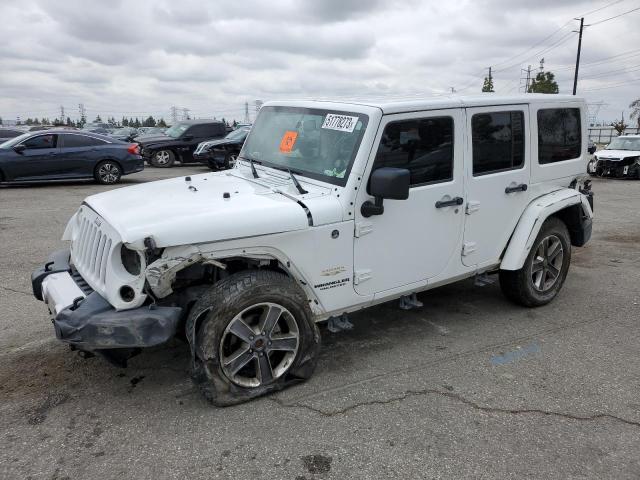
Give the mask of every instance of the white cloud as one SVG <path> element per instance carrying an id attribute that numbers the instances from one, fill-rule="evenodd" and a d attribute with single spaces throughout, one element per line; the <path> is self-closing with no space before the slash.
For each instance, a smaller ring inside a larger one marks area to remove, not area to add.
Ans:
<path id="1" fill-rule="evenodd" d="M 171 104 L 188 108 L 196 115 L 242 119 L 244 101 L 285 98 L 354 98 L 441 94 L 453 87 L 461 93 L 478 93 L 486 67 L 494 65 L 497 93 L 516 93 L 521 83 L 522 69 L 531 64 L 535 69 L 543 56 L 549 69 L 556 72 L 562 94 L 571 92 L 577 37 L 569 32 L 578 26 L 573 21 L 544 43 L 512 59 L 578 15 L 606 4 L 588 1 L 524 0 L 492 0 L 485 2 L 420 2 L 416 0 L 286 0 L 233 2 L 186 0 L 165 0 L 90 2 L 79 0 L 3 0 L 0 4 L 3 32 L 0 44 L 0 117 L 55 116 L 62 104 L 68 113 L 77 113 L 77 105 L 83 102 L 91 116 L 140 116 L 146 114 L 168 117 Z M 638 12 L 586 29 L 583 44 L 583 79 L 579 86 L 590 101 L 604 100 L 608 105 L 601 110 L 602 119 L 612 119 L 640 94 L 640 71 L 607 75 L 607 71 L 640 65 L 640 55 L 619 58 L 614 62 L 593 65 L 588 62 L 638 49 Z M 588 15 L 587 24 L 630 9 L 622 3 Z M 609 89 L 595 89 L 635 80 L 639 81 Z"/>

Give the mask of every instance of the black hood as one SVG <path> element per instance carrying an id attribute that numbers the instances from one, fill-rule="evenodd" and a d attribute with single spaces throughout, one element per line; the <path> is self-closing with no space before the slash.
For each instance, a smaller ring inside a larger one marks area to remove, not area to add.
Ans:
<path id="1" fill-rule="evenodd" d="M 176 140 L 172 137 L 161 134 L 163 135 L 158 135 L 140 136 L 135 138 L 136 142 L 141 144 L 158 143 L 168 142 Z"/>

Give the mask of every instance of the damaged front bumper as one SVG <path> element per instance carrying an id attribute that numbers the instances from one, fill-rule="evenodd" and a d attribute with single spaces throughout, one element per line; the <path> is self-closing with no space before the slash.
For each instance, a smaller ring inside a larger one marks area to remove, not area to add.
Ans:
<path id="1" fill-rule="evenodd" d="M 139 348 L 155 346 L 164 343 L 174 336 L 181 318 L 182 308 L 178 307 L 147 305 L 128 310 L 116 311 L 105 299 L 83 282 L 81 277 L 71 268 L 69 249 L 53 253 L 46 264 L 32 273 L 32 286 L 34 295 L 37 299 L 45 302 L 49 309 L 57 338 L 84 351 L 93 351 L 106 349 Z"/>
<path id="2" fill-rule="evenodd" d="M 628 158 L 620 160 L 599 159 L 595 159 L 589 162 L 588 167 L 588 173 L 595 176 L 623 178 L 636 178 L 640 179 L 640 164 L 636 158 Z"/>

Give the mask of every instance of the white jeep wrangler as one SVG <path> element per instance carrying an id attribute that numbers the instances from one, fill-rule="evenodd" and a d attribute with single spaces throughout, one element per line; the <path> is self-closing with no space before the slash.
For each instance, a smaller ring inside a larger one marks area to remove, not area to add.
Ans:
<path id="1" fill-rule="evenodd" d="M 89 196 L 69 222 L 62 239 L 70 240 L 70 250 L 57 252 L 31 277 L 35 296 L 48 304 L 58 338 L 84 352 L 97 352 L 121 364 L 137 349 L 160 344 L 177 335 L 186 335 L 191 348 L 193 377 L 209 400 L 218 405 L 230 405 L 282 388 L 312 375 L 321 339 L 315 323 L 400 297 L 405 308 L 419 306 L 415 293 L 480 274 L 498 273 L 502 289 L 508 298 L 530 308 L 548 303 L 558 294 L 568 272 L 572 246 L 583 246 L 591 236 L 593 195 L 581 182 L 587 166 L 586 103 L 577 97 L 531 94 L 517 97 L 484 96 L 389 103 L 271 102 L 262 108 L 233 170 L 159 181 Z"/>

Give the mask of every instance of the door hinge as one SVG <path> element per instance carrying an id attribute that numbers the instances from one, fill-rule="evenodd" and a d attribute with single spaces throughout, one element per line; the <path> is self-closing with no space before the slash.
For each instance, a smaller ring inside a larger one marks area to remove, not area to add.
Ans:
<path id="1" fill-rule="evenodd" d="M 361 237 L 372 232 L 373 230 L 373 223 L 369 222 L 357 222 L 355 226 L 355 231 L 354 233 L 355 237 Z"/>
<path id="2" fill-rule="evenodd" d="M 358 285 L 372 278 L 371 270 L 369 269 L 364 269 L 360 270 L 356 270 L 354 273 L 354 285 Z"/>
<path id="3" fill-rule="evenodd" d="M 464 242 L 463 245 L 462 252 L 462 256 L 466 256 L 472 253 L 476 250 L 476 243 L 474 242 Z"/>
<path id="4" fill-rule="evenodd" d="M 474 212 L 478 211 L 480 208 L 480 202 L 478 201 L 468 201 L 466 207 L 465 212 L 468 216 Z"/>

